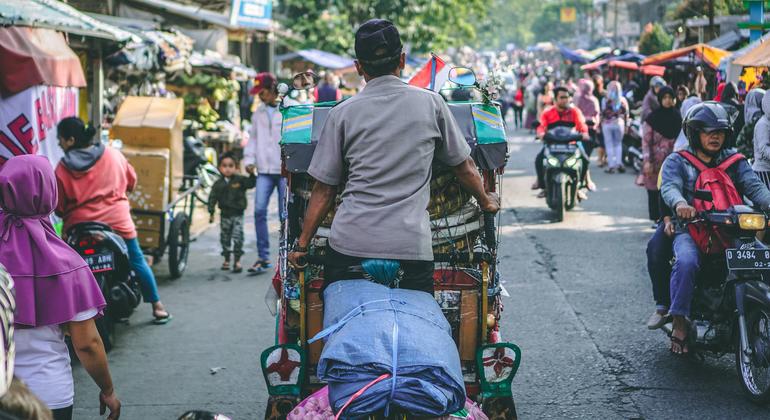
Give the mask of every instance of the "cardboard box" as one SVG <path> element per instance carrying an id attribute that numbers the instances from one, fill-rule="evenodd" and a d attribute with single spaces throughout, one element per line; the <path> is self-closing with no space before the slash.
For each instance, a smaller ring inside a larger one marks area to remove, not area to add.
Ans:
<path id="1" fill-rule="evenodd" d="M 123 101 L 118 110 L 111 131 L 111 137 L 122 141 L 124 145 L 136 147 L 169 149 L 171 182 L 170 187 L 170 194 L 178 191 L 182 185 L 184 173 L 183 162 L 183 152 L 182 123 L 184 108 L 184 103 L 182 99 L 174 99 L 150 97 L 133 97 L 129 96 Z"/>
<path id="2" fill-rule="evenodd" d="M 307 320 L 307 337 L 310 338 L 314 336 L 321 331 L 323 327 L 324 305 L 320 297 L 320 293 L 316 292 L 309 292 L 307 296 L 307 310 L 306 314 Z M 308 359 L 310 365 L 316 365 L 320 359 L 320 357 L 324 344 L 323 340 L 320 340 L 309 345 L 308 346 Z"/>
<path id="3" fill-rule="evenodd" d="M 479 292 L 475 290 L 463 290 L 461 293 L 461 304 L 459 332 L 459 349 L 460 359 L 464 361 L 471 361 L 475 360 L 478 341 L 479 315 Z"/>
<path id="4" fill-rule="evenodd" d="M 141 248 L 146 248 L 150 249 L 159 248 L 161 241 L 161 232 L 159 231 L 143 230 L 137 229 L 137 237 Z"/>
<path id="5" fill-rule="evenodd" d="M 122 152 L 137 173 L 137 184 L 133 191 L 127 194 L 132 209 L 156 211 L 165 211 L 170 199 L 169 173 L 170 169 L 169 149 L 161 148 L 141 148 L 123 147 Z"/>

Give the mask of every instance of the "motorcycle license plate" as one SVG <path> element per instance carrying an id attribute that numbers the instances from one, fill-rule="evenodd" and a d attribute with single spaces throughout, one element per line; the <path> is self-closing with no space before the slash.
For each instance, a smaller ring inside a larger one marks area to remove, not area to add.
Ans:
<path id="1" fill-rule="evenodd" d="M 727 265 L 730 270 L 747 270 L 770 269 L 770 250 L 760 249 L 727 249 L 726 252 Z"/>
<path id="2" fill-rule="evenodd" d="M 551 152 L 558 153 L 574 152 L 576 146 L 567 144 L 553 144 L 548 146 L 548 147 Z"/>
<path id="3" fill-rule="evenodd" d="M 90 255 L 84 256 L 84 259 L 90 268 L 93 273 L 106 272 L 114 270 L 114 254 L 111 252 L 106 252 L 101 254 L 95 255 Z"/>

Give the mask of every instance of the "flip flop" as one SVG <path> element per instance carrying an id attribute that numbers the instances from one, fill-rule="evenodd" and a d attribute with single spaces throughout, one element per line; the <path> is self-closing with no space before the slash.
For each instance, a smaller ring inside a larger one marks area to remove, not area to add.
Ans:
<path id="1" fill-rule="evenodd" d="M 670 338 L 671 339 L 671 343 L 674 344 L 678 345 L 682 352 L 675 352 L 672 347 L 670 350 L 673 355 L 679 357 L 681 357 L 689 355 L 689 348 L 687 352 L 684 351 L 686 346 L 687 347 L 688 347 L 687 338 L 683 339 L 680 339 L 672 335 Z"/>

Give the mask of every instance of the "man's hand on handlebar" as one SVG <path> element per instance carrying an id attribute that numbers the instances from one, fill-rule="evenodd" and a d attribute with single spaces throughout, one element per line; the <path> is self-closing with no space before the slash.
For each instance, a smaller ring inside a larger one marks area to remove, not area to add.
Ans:
<path id="1" fill-rule="evenodd" d="M 696 209 L 685 202 L 681 202 L 676 205 L 676 213 L 678 218 L 685 221 L 693 219 L 698 215 Z"/>
<path id="2" fill-rule="evenodd" d="M 288 256 L 288 261 L 292 268 L 299 269 L 304 268 L 308 265 L 306 260 L 307 252 L 303 252 L 291 251 Z"/>
<path id="3" fill-rule="evenodd" d="M 499 197 L 497 193 L 492 192 L 486 194 L 486 200 L 479 203 L 482 211 L 494 214 L 498 212 L 500 208 L 500 201 Z"/>

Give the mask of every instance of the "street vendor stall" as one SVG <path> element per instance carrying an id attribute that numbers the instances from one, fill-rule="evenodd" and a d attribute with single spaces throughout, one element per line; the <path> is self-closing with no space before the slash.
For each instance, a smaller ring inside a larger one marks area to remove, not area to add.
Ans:
<path id="1" fill-rule="evenodd" d="M 29 154 L 41 154 L 47 156 L 54 167 L 63 155 L 56 138 L 56 124 L 63 118 L 76 115 L 78 102 L 78 88 L 85 87 L 85 78 L 79 60 L 68 46 L 62 34 L 49 29 L 21 27 L 0 28 L 0 115 L 0 164 L 14 155 Z"/>
<path id="2" fill-rule="evenodd" d="M 699 67 L 703 70 L 706 80 L 709 81 L 708 92 L 714 92 L 716 88 L 717 74 L 720 61 L 724 58 L 730 55 L 730 52 L 716 48 L 706 44 L 697 44 L 691 46 L 664 52 L 647 57 L 642 63 L 642 65 L 658 65 L 665 66 L 667 70 L 666 75 L 667 82 L 673 86 L 686 85 L 690 83 L 692 75 L 696 72 L 696 68 Z"/>

